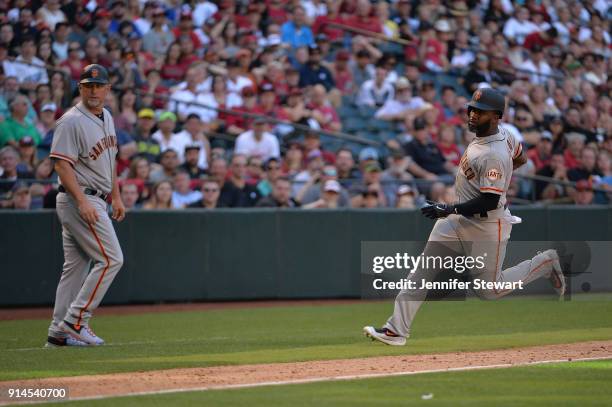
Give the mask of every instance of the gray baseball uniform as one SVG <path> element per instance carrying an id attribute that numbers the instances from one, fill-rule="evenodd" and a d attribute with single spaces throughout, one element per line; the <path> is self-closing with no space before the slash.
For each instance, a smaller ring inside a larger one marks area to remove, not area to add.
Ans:
<path id="1" fill-rule="evenodd" d="M 522 148 L 512 135 L 501 127 L 497 134 L 474 139 L 469 145 L 461 160 L 455 183 L 459 204 L 478 197 L 480 193 L 492 193 L 501 195 L 497 209 L 487 212 L 487 216 L 477 215 L 470 217 L 459 215 L 452 215 L 437 220 L 431 233 L 424 255 L 441 255 L 444 250 L 466 256 L 481 256 L 485 254 L 484 269 L 470 271 L 470 277 L 492 282 L 515 282 L 522 281 L 523 285 L 542 277 L 550 277 L 552 269 L 552 261 L 544 252 L 513 267 L 501 270 L 506 252 L 506 245 L 509 240 L 513 223 L 519 223 L 519 219 L 511 215 L 506 204 L 506 195 L 512 175 L 513 167 L 512 161 L 521 154 Z M 401 336 L 409 336 L 410 328 L 416 313 L 428 294 L 427 290 L 402 290 L 395 299 L 394 313 L 383 326 Z M 480 297 L 486 299 L 494 299 L 504 296 L 513 290 L 479 289 L 473 291 Z M 417 282 L 417 287 L 421 286 L 420 279 L 433 280 L 437 273 L 425 270 L 417 270 L 408 277 Z"/>
<path id="2" fill-rule="evenodd" d="M 57 197 L 57 213 L 62 225 L 63 248 L 65 260 L 60 281 L 57 288 L 53 319 L 49 329 L 49 336 L 61 338 L 67 336 L 57 327 L 63 319 L 75 325 L 87 325 L 92 312 L 98 306 L 123 263 L 123 255 L 110 218 L 107 211 L 107 203 L 99 196 L 85 195 L 97 212 L 99 220 L 94 225 L 90 225 L 81 218 L 76 202 L 68 193 L 59 193 Z M 91 113 L 81 102 L 64 114 L 58 121 L 54 134 L 50 158 L 68 161 L 73 167 L 77 181 L 80 187 L 94 189 L 108 195 L 112 191 L 115 171 L 115 161 L 118 150 L 115 130 L 111 114 L 104 108 L 103 113 L 104 120 Z M 94 265 L 89 272 L 91 260 Z"/>

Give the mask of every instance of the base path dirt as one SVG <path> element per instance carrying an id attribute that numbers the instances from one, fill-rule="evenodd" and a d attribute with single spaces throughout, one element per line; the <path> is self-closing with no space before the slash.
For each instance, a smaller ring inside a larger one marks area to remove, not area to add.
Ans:
<path id="1" fill-rule="evenodd" d="M 200 390 L 255 386 L 259 385 L 292 383 L 399 375 L 433 371 L 464 370 L 489 367 L 507 367 L 545 362 L 612 358 L 612 340 L 497 350 L 474 352 L 460 352 L 420 355 L 372 357 L 368 358 L 251 365 L 179 369 L 84 376 L 21 381 L 0 382 L 0 387 L 38 388 L 61 387 L 68 387 L 71 399 L 93 398 L 190 390 Z M 371 346 L 385 346 L 379 343 Z"/>

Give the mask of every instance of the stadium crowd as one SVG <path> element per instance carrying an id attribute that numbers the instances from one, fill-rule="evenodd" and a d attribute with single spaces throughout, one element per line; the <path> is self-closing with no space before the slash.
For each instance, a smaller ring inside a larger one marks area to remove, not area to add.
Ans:
<path id="1" fill-rule="evenodd" d="M 521 141 L 529 157 L 529 163 L 515 172 L 508 195 L 511 204 L 540 203 L 608 204 L 612 195 L 612 136 L 610 4 L 607 0 L 497 0 L 465 1 L 287 0 L 105 1 L 16 0 L 0 2 L 0 208 L 35 209 L 54 206 L 58 183 L 49 154 L 56 120 L 79 100 L 77 83 L 83 67 L 94 62 L 108 68 L 113 90 L 105 104 L 113 114 L 118 140 L 117 172 L 125 207 L 148 209 L 242 207 L 363 208 L 416 208 L 426 199 L 450 203 L 455 200 L 452 184 L 464 149 L 474 136 L 467 129 L 466 103 L 477 88 L 492 86 L 505 91 L 508 103 L 503 125 Z"/>

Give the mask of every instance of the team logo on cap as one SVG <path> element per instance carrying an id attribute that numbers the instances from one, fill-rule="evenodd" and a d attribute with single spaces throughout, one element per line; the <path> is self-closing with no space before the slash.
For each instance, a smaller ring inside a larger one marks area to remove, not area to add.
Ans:
<path id="1" fill-rule="evenodd" d="M 473 98 L 476 102 L 477 101 L 481 98 L 482 94 L 481 90 L 478 90 L 474 93 Z"/>
<path id="2" fill-rule="evenodd" d="M 92 78 L 97 78 L 98 76 L 98 69 L 92 69 L 91 74 Z"/>

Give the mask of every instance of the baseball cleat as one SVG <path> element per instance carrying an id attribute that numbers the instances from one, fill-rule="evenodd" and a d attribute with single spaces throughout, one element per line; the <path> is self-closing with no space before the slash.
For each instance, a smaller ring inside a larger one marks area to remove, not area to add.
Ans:
<path id="1" fill-rule="evenodd" d="M 50 348 L 70 346 L 75 346 L 80 347 L 89 346 L 88 344 L 82 341 L 75 339 L 71 337 L 61 338 L 54 337 L 52 336 L 48 336 L 47 341 L 44 346 L 46 348 Z"/>
<path id="2" fill-rule="evenodd" d="M 63 331 L 67 333 L 73 338 L 86 343 L 90 345 L 98 346 L 104 344 L 104 340 L 96 335 L 90 327 L 86 325 L 82 325 L 78 326 L 68 322 L 64 320 L 60 323 L 59 328 Z"/>
<path id="3" fill-rule="evenodd" d="M 549 278 L 553 287 L 560 297 L 564 296 L 566 285 L 565 278 L 560 263 L 559 257 L 556 250 L 553 249 L 548 251 L 549 258 L 553 259 L 552 260 L 552 269 L 551 274 Z"/>
<path id="4" fill-rule="evenodd" d="M 406 342 L 406 338 L 401 336 L 397 335 L 391 331 L 385 328 L 377 329 L 372 326 L 367 326 L 363 328 L 363 330 L 365 336 L 383 343 L 394 346 L 403 346 Z"/>

